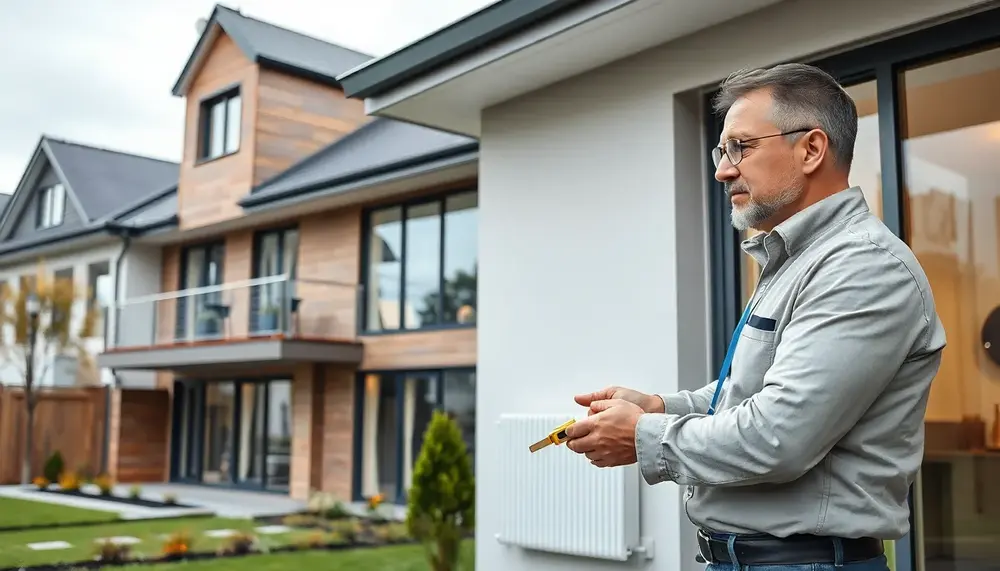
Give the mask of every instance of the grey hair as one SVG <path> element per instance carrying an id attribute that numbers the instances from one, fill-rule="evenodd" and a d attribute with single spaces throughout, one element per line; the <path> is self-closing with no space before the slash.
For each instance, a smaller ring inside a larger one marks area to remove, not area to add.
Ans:
<path id="1" fill-rule="evenodd" d="M 767 90 L 773 99 L 772 120 L 782 132 L 805 128 L 820 128 L 826 133 L 834 160 L 845 172 L 850 170 L 858 127 L 858 113 L 854 101 L 833 77 L 816 67 L 797 63 L 786 63 L 769 68 L 740 70 L 729 76 L 722 84 L 714 100 L 715 112 L 723 116 L 737 100 L 759 90 Z"/>

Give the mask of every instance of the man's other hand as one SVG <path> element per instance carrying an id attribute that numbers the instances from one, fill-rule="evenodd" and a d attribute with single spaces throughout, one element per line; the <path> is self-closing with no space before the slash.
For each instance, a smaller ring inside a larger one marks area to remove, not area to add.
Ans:
<path id="1" fill-rule="evenodd" d="M 577 395 L 573 399 L 582 406 L 590 407 L 588 416 L 596 413 L 592 405 L 596 402 L 611 400 L 622 400 L 637 405 L 646 413 L 664 413 L 664 402 L 659 396 L 646 394 L 632 389 L 618 386 L 610 386 L 592 393 Z"/>
<path id="2" fill-rule="evenodd" d="M 565 430 L 569 439 L 565 445 L 572 451 L 586 455 L 593 465 L 600 467 L 610 467 L 633 464 L 637 461 L 637 455 L 635 441 L 636 427 L 638 420 L 644 413 L 643 409 L 635 403 L 620 399 L 595 401 L 590 403 L 591 414 L 586 418 L 571 425 Z"/>

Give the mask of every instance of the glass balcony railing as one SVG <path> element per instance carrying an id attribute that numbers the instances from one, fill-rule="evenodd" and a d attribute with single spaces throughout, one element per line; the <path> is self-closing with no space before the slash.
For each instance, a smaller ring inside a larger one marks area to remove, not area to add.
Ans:
<path id="1" fill-rule="evenodd" d="M 360 285 L 329 281 L 297 278 L 281 275 L 151 295 L 124 300 L 116 308 L 118 324 L 113 345 L 119 348 L 153 346 L 273 337 L 326 340 L 356 340 L 355 320 L 362 297 Z"/>

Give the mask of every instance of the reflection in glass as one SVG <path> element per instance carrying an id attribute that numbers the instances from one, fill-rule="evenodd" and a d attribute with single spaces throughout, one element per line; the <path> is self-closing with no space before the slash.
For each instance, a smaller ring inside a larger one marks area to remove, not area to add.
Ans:
<path id="1" fill-rule="evenodd" d="M 423 445 L 424 434 L 430 421 L 437 402 L 438 385 L 436 373 L 414 373 L 404 376 L 403 415 L 403 447 L 402 452 L 403 480 L 404 490 L 408 490 L 412 482 L 412 472 Z"/>
<path id="2" fill-rule="evenodd" d="M 478 224 L 478 194 L 474 191 L 448 197 L 446 201 L 446 212 L 444 218 L 444 269 L 443 314 L 442 323 L 472 324 L 476 323 L 478 254 L 477 246 Z"/>
<path id="3" fill-rule="evenodd" d="M 849 176 L 849 185 L 860 187 L 872 212 L 881 218 L 882 212 L 881 160 L 879 138 L 877 97 L 875 80 L 849 86 L 845 88 L 856 104 L 859 118 L 857 135 L 854 150 L 854 155 Z M 741 275 L 743 279 L 743 303 L 747 304 L 756 286 L 761 267 L 750 256 L 741 253 Z M 751 238 L 759 232 L 748 228 L 742 235 L 743 239 Z"/>
<path id="4" fill-rule="evenodd" d="M 438 201 L 414 206 L 408 208 L 405 229 L 406 234 L 405 255 L 405 299 L 404 316 L 406 329 L 413 329 L 435 324 L 439 322 L 439 299 L 441 264 L 441 206 Z"/>
<path id="5" fill-rule="evenodd" d="M 207 483 L 226 483 L 231 482 L 233 446 L 233 428 L 235 408 L 235 391 L 233 382 L 207 383 L 205 390 L 202 480 Z"/>
<path id="6" fill-rule="evenodd" d="M 473 462 L 473 468 L 475 469 L 476 372 L 475 370 L 445 370 L 443 379 L 444 385 L 443 408 L 457 423 Z"/>
<path id="7" fill-rule="evenodd" d="M 261 484 L 263 475 L 264 445 L 265 384 L 244 383 L 241 387 L 240 443 L 239 448 L 239 478 L 241 482 Z"/>
<path id="8" fill-rule="evenodd" d="M 366 330 L 392 330 L 399 329 L 400 303 L 402 271 L 402 207 L 395 207 L 374 212 L 370 216 L 371 229 L 368 240 L 367 256 L 368 260 L 367 279 L 367 317 Z"/>
<path id="9" fill-rule="evenodd" d="M 381 493 L 390 501 L 395 498 L 398 490 L 397 468 L 399 464 L 399 454 L 397 424 L 397 395 L 395 379 L 391 375 L 383 376 L 369 373 L 364 380 L 364 394 L 362 438 L 362 473 L 361 492 L 363 497 L 369 497 Z"/>
<path id="10" fill-rule="evenodd" d="M 285 380 L 268 382 L 267 444 L 266 468 L 267 474 L 267 487 L 275 489 L 285 489 L 289 487 L 290 479 L 291 452 L 292 440 L 291 413 L 291 380 Z"/>
<path id="11" fill-rule="evenodd" d="M 1000 419 L 995 408 L 1000 404 L 1000 367 L 989 359 L 980 341 L 980 330 L 989 312 L 1000 304 L 1000 162 L 1000 108 L 995 101 L 1000 89 L 1000 50 L 993 50 L 906 71 L 903 76 L 902 156 L 908 241 L 928 276 L 938 312 L 946 330 L 948 344 L 944 350 L 941 367 L 932 387 L 926 413 L 926 449 L 918 490 L 918 513 L 922 514 L 919 531 L 928 571 L 984 569 L 1000 560 L 1000 446 L 991 436 Z"/>

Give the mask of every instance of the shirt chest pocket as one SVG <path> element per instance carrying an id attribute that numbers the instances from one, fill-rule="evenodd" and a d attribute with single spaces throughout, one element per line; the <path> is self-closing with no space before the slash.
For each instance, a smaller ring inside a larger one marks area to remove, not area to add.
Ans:
<path id="1" fill-rule="evenodd" d="M 741 332 L 733 358 L 731 378 L 732 398 L 739 402 L 762 389 L 764 376 L 772 364 L 774 359 L 776 349 L 777 327 L 775 320 L 767 318 L 755 313 L 747 322 Z"/>

